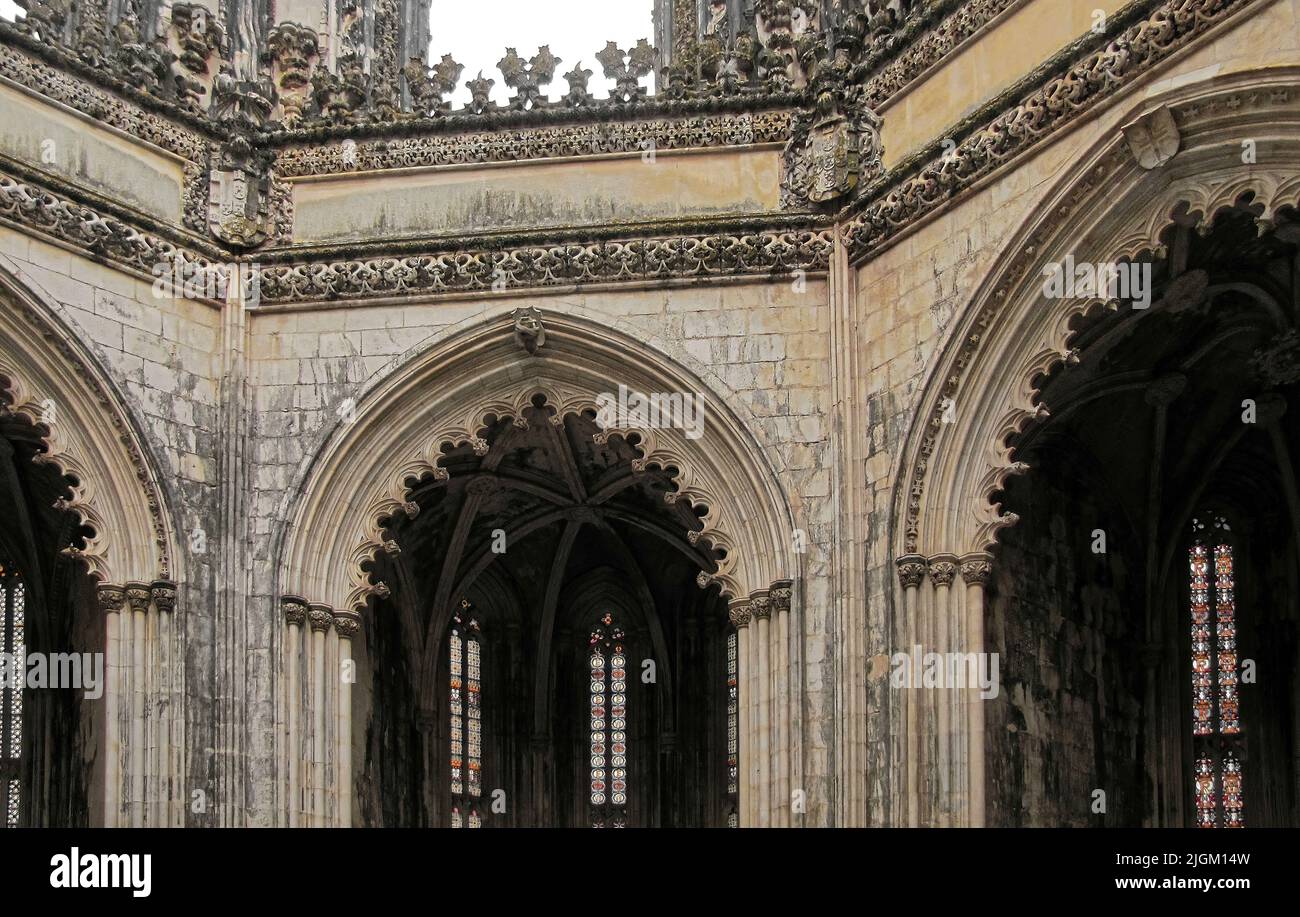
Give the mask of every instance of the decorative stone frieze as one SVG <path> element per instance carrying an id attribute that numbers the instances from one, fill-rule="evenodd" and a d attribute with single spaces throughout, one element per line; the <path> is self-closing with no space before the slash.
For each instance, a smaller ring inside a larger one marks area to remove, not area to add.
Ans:
<path id="1" fill-rule="evenodd" d="M 418 295 L 499 289 L 502 282 L 511 290 L 561 285 L 716 276 L 763 275 L 799 271 L 814 272 L 826 270 L 833 244 L 829 230 L 759 231 L 731 235 L 641 239 L 522 247 L 501 251 L 464 251 L 293 264 L 260 264 L 259 287 L 262 303 L 282 303 L 402 295 Z"/>

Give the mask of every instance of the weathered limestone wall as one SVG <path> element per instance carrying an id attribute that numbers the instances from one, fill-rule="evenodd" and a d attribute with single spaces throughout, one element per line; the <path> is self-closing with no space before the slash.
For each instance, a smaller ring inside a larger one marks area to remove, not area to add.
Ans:
<path id="1" fill-rule="evenodd" d="M 159 219 L 180 223 L 183 180 L 183 161 L 175 156 L 100 125 L 86 116 L 57 106 L 0 83 L 0 121 L 6 128 L 0 135 L 0 152 L 40 167 Z"/>
<path id="2" fill-rule="evenodd" d="M 780 150 L 773 148 L 756 147 L 722 152 L 664 152 L 594 157 L 586 160 L 404 170 L 382 174 L 346 175 L 294 181 L 295 219 L 294 242 L 303 243 L 375 239 L 427 234 L 453 234 L 493 230 L 594 225 L 640 220 L 747 214 L 776 210 L 779 202 Z"/>

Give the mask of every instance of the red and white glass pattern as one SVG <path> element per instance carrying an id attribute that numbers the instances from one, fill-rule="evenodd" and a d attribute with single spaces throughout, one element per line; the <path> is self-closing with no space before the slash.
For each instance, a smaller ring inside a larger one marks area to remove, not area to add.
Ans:
<path id="1" fill-rule="evenodd" d="M 1214 761 L 1208 757 L 1197 758 L 1195 769 L 1195 791 L 1198 827 L 1217 827 L 1217 801 L 1215 767 Z"/>
<path id="2" fill-rule="evenodd" d="M 450 638 L 450 676 L 449 695 L 450 721 L 451 793 L 455 796 L 462 795 L 464 790 L 463 769 L 463 717 L 464 713 L 463 694 L 463 639 L 458 628 L 453 628 Z"/>
<path id="3" fill-rule="evenodd" d="M 1226 521 L 1216 516 L 1212 521 L 1213 533 L 1202 519 L 1192 520 L 1195 540 L 1189 549 L 1189 587 L 1191 626 L 1192 730 L 1197 749 L 1194 768 L 1194 792 L 1197 827 L 1244 827 L 1244 800 L 1241 758 L 1238 753 L 1242 730 L 1240 715 L 1234 556 Z"/>
<path id="4" fill-rule="evenodd" d="M 625 827 L 627 822 L 626 813 L 629 792 L 628 735 L 627 660 L 622 629 L 615 624 L 612 614 L 606 613 L 591 634 L 589 645 L 590 751 L 590 783 L 591 823 L 593 827 Z"/>
<path id="5" fill-rule="evenodd" d="M 1197 736 L 1208 736 L 1212 730 L 1213 706 L 1213 674 L 1211 656 L 1211 636 L 1209 594 L 1208 552 L 1204 544 L 1198 543 L 1192 545 L 1189 551 L 1190 581 L 1192 676 L 1192 720 L 1193 734 Z"/>
<path id="6" fill-rule="evenodd" d="M 1238 693 L 1238 661 L 1236 635 L 1233 558 L 1232 547 L 1222 542 L 1215 547 L 1216 638 L 1218 671 L 1219 730 L 1221 734 L 1232 735 L 1240 732 Z"/>
<path id="7" fill-rule="evenodd" d="M 453 617 L 448 646 L 449 657 L 449 737 L 451 813 L 450 821 L 453 828 L 483 826 L 478 802 L 482 794 L 482 650 L 479 638 L 479 625 L 469 614 L 471 607 L 467 601 L 462 601 L 460 612 Z"/>

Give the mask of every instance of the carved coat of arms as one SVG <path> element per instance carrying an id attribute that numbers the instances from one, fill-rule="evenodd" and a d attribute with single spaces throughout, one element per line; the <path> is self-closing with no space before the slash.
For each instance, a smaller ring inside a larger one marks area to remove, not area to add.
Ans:
<path id="1" fill-rule="evenodd" d="M 869 177 L 880 172 L 879 118 L 867 110 L 854 117 L 847 116 L 837 106 L 817 113 L 816 118 L 795 127 L 784 157 L 783 202 L 786 206 L 827 205 L 849 194 L 865 176 Z"/>
<path id="2" fill-rule="evenodd" d="M 807 180 L 807 198 L 818 204 L 830 202 L 852 190 L 858 182 L 860 153 L 857 133 L 846 117 L 837 115 L 819 122 L 811 128 L 807 143 L 807 154 L 809 161 L 809 174 Z"/>
<path id="3" fill-rule="evenodd" d="M 225 242 L 242 247 L 250 247 L 260 244 L 267 236 L 269 204 L 269 178 L 247 169 L 239 168 L 213 170 L 210 183 L 209 228 L 213 235 Z"/>

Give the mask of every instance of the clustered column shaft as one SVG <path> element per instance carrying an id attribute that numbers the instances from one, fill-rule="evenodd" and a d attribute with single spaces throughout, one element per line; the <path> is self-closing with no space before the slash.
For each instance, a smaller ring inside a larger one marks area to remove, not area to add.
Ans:
<path id="1" fill-rule="evenodd" d="M 183 745 L 179 676 L 174 617 L 176 585 L 161 579 L 153 583 L 101 584 L 97 591 L 98 604 L 106 619 L 104 702 L 105 706 L 104 825 L 111 827 L 182 826 L 186 793 L 181 780 Z"/>
<path id="2" fill-rule="evenodd" d="M 905 737 L 896 792 L 908 826 L 984 826 L 984 703 L 981 688 L 970 680 L 979 671 L 987 671 L 984 632 L 984 590 L 991 572 L 991 558 L 982 552 L 961 557 L 941 553 L 927 559 L 919 555 L 904 555 L 896 561 L 902 593 L 902 616 L 894 630 L 901 654 L 892 660 L 891 688 Z M 959 573 L 966 588 L 961 592 L 952 588 Z M 933 683 L 919 679 L 922 671 Z"/>
<path id="3" fill-rule="evenodd" d="M 280 602 L 285 621 L 284 671 L 286 676 L 280 694 L 284 712 L 282 730 L 286 776 L 286 802 L 282 813 L 289 826 L 348 827 L 352 822 L 352 684 L 356 681 L 351 639 L 361 630 L 360 615 L 352 611 L 335 611 L 325 604 L 310 604 L 298 596 L 285 596 Z"/>
<path id="4" fill-rule="evenodd" d="M 790 742 L 791 726 L 789 656 L 790 611 L 793 588 L 788 581 L 783 581 L 746 599 L 732 600 L 729 611 L 731 621 L 737 629 L 740 697 L 740 824 L 745 827 L 791 826 L 792 810 Z"/>

